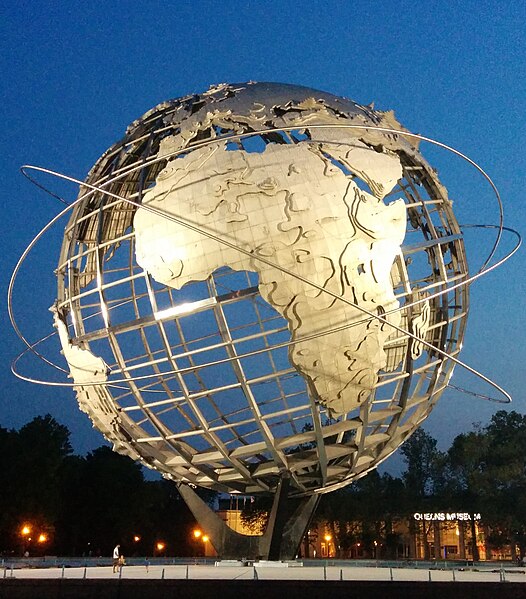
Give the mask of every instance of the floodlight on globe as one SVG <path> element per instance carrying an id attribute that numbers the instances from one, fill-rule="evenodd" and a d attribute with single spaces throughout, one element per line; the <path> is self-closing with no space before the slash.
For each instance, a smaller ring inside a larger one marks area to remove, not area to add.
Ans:
<path id="1" fill-rule="evenodd" d="M 65 231 L 57 271 L 58 289 L 53 318 L 80 407 L 119 453 L 125 454 L 181 484 L 252 495 L 276 493 L 286 479 L 286 497 L 307 499 L 346 486 L 390 456 L 427 417 L 450 381 L 464 337 L 469 306 L 469 274 L 463 235 L 444 186 L 418 149 L 420 137 L 405 130 L 391 113 L 299 85 L 251 83 L 217 85 L 206 92 L 164 102 L 127 127 L 126 136 L 101 156 L 82 184 Z"/>

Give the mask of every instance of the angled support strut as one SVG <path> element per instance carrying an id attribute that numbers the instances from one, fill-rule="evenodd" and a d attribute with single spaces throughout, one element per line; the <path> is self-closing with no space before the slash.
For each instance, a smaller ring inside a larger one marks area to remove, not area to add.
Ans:
<path id="1" fill-rule="evenodd" d="M 179 492 L 201 527 L 205 530 L 212 544 L 221 558 L 232 559 L 241 559 L 290 560 L 296 557 L 302 539 L 307 529 L 313 514 L 318 504 L 319 496 L 315 495 L 306 498 L 294 499 L 288 497 L 289 477 L 286 473 L 281 477 L 276 490 L 267 526 L 263 535 L 255 536 L 244 535 L 233 530 L 204 502 L 190 486 L 184 483 L 178 483 Z"/>

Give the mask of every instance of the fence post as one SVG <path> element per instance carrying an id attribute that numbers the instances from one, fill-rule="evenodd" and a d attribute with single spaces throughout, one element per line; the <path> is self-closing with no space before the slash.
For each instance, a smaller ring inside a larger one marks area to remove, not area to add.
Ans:
<path id="1" fill-rule="evenodd" d="M 343 581 L 343 569 L 340 569 L 340 581 Z"/>
<path id="2" fill-rule="evenodd" d="M 162 579 L 166 578 L 165 577 L 165 568 L 162 568 L 161 580 Z"/>
<path id="3" fill-rule="evenodd" d="M 390 580 L 392 581 L 394 580 L 393 576 L 393 572 L 392 567 L 389 568 L 390 572 Z"/>

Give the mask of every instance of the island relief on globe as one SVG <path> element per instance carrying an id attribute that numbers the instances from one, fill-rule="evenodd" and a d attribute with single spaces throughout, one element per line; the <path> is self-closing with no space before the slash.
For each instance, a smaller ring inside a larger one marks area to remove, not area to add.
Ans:
<path id="1" fill-rule="evenodd" d="M 379 370 L 393 370 L 399 364 L 387 361 L 383 344 L 398 332 L 387 323 L 400 326 L 399 304 L 393 292 L 392 268 L 406 233 L 406 208 L 402 198 L 386 203 L 382 200 L 402 176 L 401 162 L 395 152 L 378 152 L 356 139 L 343 141 L 339 131 L 318 132 L 316 143 L 289 145 L 268 144 L 263 152 L 249 152 L 221 141 L 170 160 L 146 195 L 134 218 L 137 262 L 158 282 L 180 290 L 187 282 L 204 280 L 221 267 L 257 272 L 261 296 L 287 320 L 293 342 L 288 355 L 292 364 L 305 378 L 313 395 L 335 418 L 350 411 L 368 399 L 378 380 Z M 425 307 L 411 325 L 424 339 L 426 327 Z M 163 139 L 160 154 L 172 152 L 180 142 L 174 136 Z M 358 173 L 372 193 L 364 190 L 349 175 Z M 194 229 L 164 217 L 166 213 L 191 224 Z M 369 317 L 363 310 L 385 317 L 385 322 Z M 355 321 L 357 325 L 338 330 Z"/>

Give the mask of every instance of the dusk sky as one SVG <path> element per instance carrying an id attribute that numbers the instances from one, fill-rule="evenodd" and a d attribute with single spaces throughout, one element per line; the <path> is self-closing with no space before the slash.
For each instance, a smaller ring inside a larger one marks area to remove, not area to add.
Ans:
<path id="1" fill-rule="evenodd" d="M 526 233 L 525 199 L 526 163 L 523 145 L 526 133 L 526 3 L 474 1 L 400 2 L 306 1 L 127 1 L 105 2 L 0 0 L 1 87 L 2 129 L 0 136 L 2 168 L 1 270 L 0 427 L 18 428 L 36 415 L 51 414 L 71 430 L 74 449 L 81 454 L 102 444 L 103 438 L 79 410 L 72 389 L 39 386 L 18 380 L 10 373 L 10 363 L 24 347 L 13 332 L 7 316 L 7 288 L 11 272 L 27 244 L 64 205 L 32 185 L 18 170 L 23 163 L 43 166 L 82 179 L 103 152 L 123 136 L 127 125 L 161 101 L 204 90 L 220 82 L 269 81 L 299 84 L 334 93 L 383 110 L 392 110 L 407 129 L 453 146 L 481 165 L 497 184 L 504 202 L 506 225 Z M 526 413 L 524 365 L 526 358 L 523 299 L 526 293 L 526 255 L 522 248 L 508 263 L 473 285 L 467 334 L 461 359 L 499 383 L 514 397 L 509 408 Z M 15 314 L 24 333 L 33 341 L 53 331 L 50 307 L 55 298 L 56 268 L 64 220 L 36 246 L 22 269 L 14 296 Z M 449 191 L 460 223 L 497 224 L 499 212 L 489 185 L 470 166 L 424 143 L 421 151 L 435 167 Z M 503 406 L 448 389 L 424 426 L 445 450 L 456 434 L 470 430 L 474 422 L 484 423 Z M 472 272 L 477 270 L 491 246 L 496 233 L 482 230 L 466 237 Z M 452 383 L 484 395 L 499 396 L 493 389 L 457 367 Z M 38 180 L 71 202 L 76 196 L 76 187 L 42 175 Z M 32 357 L 20 362 L 22 373 L 37 378 L 55 376 Z M 513 246 L 514 238 L 505 236 L 499 257 Z M 57 341 L 43 346 L 56 354 Z"/>

